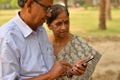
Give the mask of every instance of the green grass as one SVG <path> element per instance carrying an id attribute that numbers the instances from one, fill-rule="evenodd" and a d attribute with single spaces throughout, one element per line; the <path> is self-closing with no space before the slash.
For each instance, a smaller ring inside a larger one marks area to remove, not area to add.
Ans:
<path id="1" fill-rule="evenodd" d="M 6 22 L 16 15 L 16 14 L 18 10 L 0 10 L 0 25 L 4 24 Z"/>
<path id="2" fill-rule="evenodd" d="M 112 19 L 111 21 L 107 20 L 106 24 L 107 28 L 107 30 L 100 30 L 98 29 L 99 19 L 98 20 L 99 16 L 99 11 L 97 10 L 81 10 L 79 9 L 76 11 L 70 9 L 70 11 L 71 17 L 70 15 L 71 21 L 71 32 L 79 35 L 86 36 L 109 36 L 120 35 L 120 22 L 119 24 L 120 20 L 120 11 L 118 10 L 112 10 Z"/>
<path id="3" fill-rule="evenodd" d="M 76 34 L 84 37 L 85 35 L 85 37 L 90 36 L 96 36 L 100 37 L 101 35 L 101 37 L 106 36 L 113 36 L 120 35 L 120 10 L 112 9 L 112 19 L 111 21 L 107 20 L 106 24 L 107 26 L 107 30 L 99 30 L 98 28 L 99 20 L 98 22 L 99 15 L 99 11 L 96 9 L 90 9 L 86 10 L 78 8 L 79 9 L 70 9 L 72 8 L 69 9 L 70 13 L 70 31 L 74 34 Z M 14 16 L 15 16 L 18 10 L 0 10 L 0 25 L 1 25 L 8 21 L 9 20 Z M 47 29 L 48 34 L 51 34 L 51 31 Z"/>

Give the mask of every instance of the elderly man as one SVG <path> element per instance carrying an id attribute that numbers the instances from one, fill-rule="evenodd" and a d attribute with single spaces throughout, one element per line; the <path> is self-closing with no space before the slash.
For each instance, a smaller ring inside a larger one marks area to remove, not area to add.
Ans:
<path id="1" fill-rule="evenodd" d="M 65 62 L 66 61 L 61 60 L 54 62 L 53 53 L 53 48 L 51 44 L 48 39 L 48 37 L 45 30 L 43 26 L 42 26 L 45 21 L 47 18 L 47 17 L 51 16 L 51 7 L 53 3 L 53 0 L 18 0 L 18 3 L 21 8 L 21 9 L 15 17 L 8 22 L 2 26 L 0 28 L 0 72 L 1 70 L 0 80 L 53 80 L 63 75 L 66 75 L 66 69 L 71 65 Z M 83 72 L 85 70 L 84 68 Z"/>

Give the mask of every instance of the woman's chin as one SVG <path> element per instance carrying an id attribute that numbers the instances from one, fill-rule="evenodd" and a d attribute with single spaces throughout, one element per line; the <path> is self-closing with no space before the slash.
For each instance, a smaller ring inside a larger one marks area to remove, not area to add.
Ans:
<path id="1" fill-rule="evenodd" d="M 67 36 L 67 34 L 61 34 L 60 37 L 63 38 Z"/>

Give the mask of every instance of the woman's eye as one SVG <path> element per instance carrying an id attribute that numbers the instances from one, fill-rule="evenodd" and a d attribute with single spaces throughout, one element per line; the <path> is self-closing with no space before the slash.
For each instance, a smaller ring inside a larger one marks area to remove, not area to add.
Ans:
<path id="1" fill-rule="evenodd" d="M 61 26 L 62 24 L 62 22 L 58 22 L 57 21 L 56 26 Z"/>
<path id="2" fill-rule="evenodd" d="M 69 23 L 69 21 L 65 21 L 64 23 L 68 25 Z"/>

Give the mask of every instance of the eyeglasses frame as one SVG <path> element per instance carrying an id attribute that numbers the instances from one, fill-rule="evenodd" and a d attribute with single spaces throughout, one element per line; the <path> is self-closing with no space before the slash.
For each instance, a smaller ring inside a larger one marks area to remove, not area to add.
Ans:
<path id="1" fill-rule="evenodd" d="M 51 6 L 45 6 L 45 5 L 41 3 L 36 0 L 34 0 L 38 5 L 42 6 L 47 13 L 50 12 L 51 14 L 52 11 Z"/>

